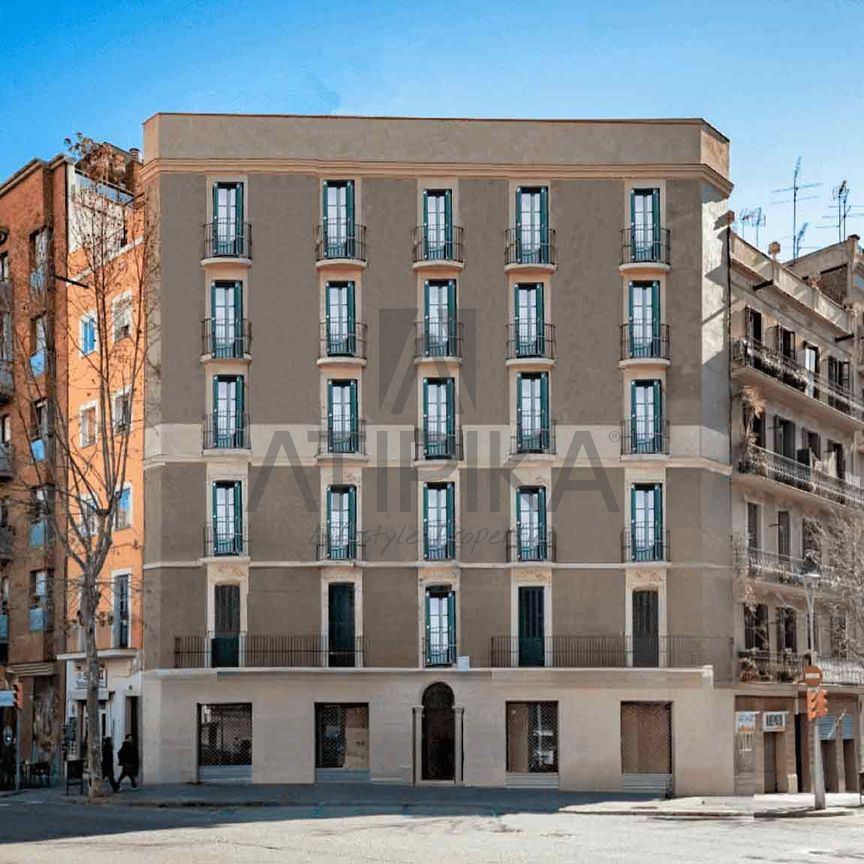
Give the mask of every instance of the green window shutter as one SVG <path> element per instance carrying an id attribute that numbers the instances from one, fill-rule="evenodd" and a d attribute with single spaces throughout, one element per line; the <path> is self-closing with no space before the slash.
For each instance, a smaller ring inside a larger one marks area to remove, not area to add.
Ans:
<path id="1" fill-rule="evenodd" d="M 630 437 L 631 435 L 630 452 L 636 452 L 639 447 L 638 413 L 637 410 L 638 382 L 631 380 L 630 393 L 631 421 Z"/>
<path id="2" fill-rule="evenodd" d="M 243 307 L 242 282 L 238 281 L 234 283 L 234 312 L 237 337 L 242 338 L 242 329 Z"/>
<path id="3" fill-rule="evenodd" d="M 333 426 L 333 390 L 334 384 L 332 380 L 327 380 L 327 423 L 328 433 L 332 434 Z"/>
<path id="4" fill-rule="evenodd" d="M 448 281 L 447 297 L 448 307 L 448 337 L 455 346 L 457 324 L 457 309 L 456 286 L 456 281 L 452 279 Z M 455 353 L 451 347 L 450 354 Z"/>
<path id="5" fill-rule="evenodd" d="M 548 246 L 549 242 L 549 225 L 548 202 L 548 187 L 544 186 L 540 188 L 540 237 L 542 246 L 540 261 L 549 262 L 550 251 Z"/>
<path id="6" fill-rule="evenodd" d="M 356 487 L 350 486 L 348 489 L 348 536 L 352 549 L 353 555 L 356 555 L 356 550 L 353 549 L 356 543 Z"/>
<path id="7" fill-rule="evenodd" d="M 655 484 L 654 489 L 654 515 L 655 543 L 660 544 L 661 550 L 665 542 L 663 534 L 663 513 L 662 488 L 662 484 Z"/>
<path id="8" fill-rule="evenodd" d="M 448 483 L 446 489 L 446 509 L 447 529 L 446 536 L 448 557 L 455 557 L 455 488 L 453 483 Z"/>
<path id="9" fill-rule="evenodd" d="M 428 432 L 428 405 L 429 393 L 430 379 L 423 379 L 422 394 L 422 415 L 424 435 Z"/>
<path id="10" fill-rule="evenodd" d="M 517 537 L 521 539 L 521 500 L 524 489 L 521 487 L 517 487 L 516 494 L 515 511 L 516 515 Z"/>
<path id="11" fill-rule="evenodd" d="M 217 375 L 213 377 L 212 384 L 212 413 L 214 424 L 214 433 L 218 428 L 218 389 L 221 378 Z"/>
<path id="12" fill-rule="evenodd" d="M 651 193 L 652 197 L 652 217 L 654 233 L 654 242 L 659 244 L 660 240 L 658 232 L 660 227 L 659 188 L 654 188 Z"/>
<path id="13" fill-rule="evenodd" d="M 637 514 L 637 488 L 635 484 L 631 486 L 630 494 L 631 502 L 631 542 L 635 548 L 636 536 Z"/>
<path id="14" fill-rule="evenodd" d="M 240 481 L 236 481 L 233 485 L 234 515 L 234 521 L 235 541 L 234 546 L 236 551 L 241 551 L 243 546 L 242 534 L 243 526 L 242 499 L 242 489 Z"/>
<path id="15" fill-rule="evenodd" d="M 538 335 L 543 339 L 543 331 L 545 320 L 544 287 L 542 283 L 537 283 L 535 287 L 535 301 Z"/>
<path id="16" fill-rule="evenodd" d="M 245 397 L 244 376 L 240 375 L 236 377 L 236 400 L 235 431 L 237 439 L 234 446 L 243 447 L 247 443 L 243 441 L 243 436 L 245 405 Z"/>
<path id="17" fill-rule="evenodd" d="M 218 484 L 214 482 L 211 485 L 212 530 L 213 528 L 214 542 L 217 535 L 217 527 L 218 521 L 217 516 L 218 512 L 217 503 L 217 494 Z"/>
<path id="18" fill-rule="evenodd" d="M 346 187 L 346 219 L 348 223 L 348 236 L 353 238 L 354 234 L 353 224 L 355 217 L 354 180 L 348 180 L 345 185 Z"/>
<path id="19" fill-rule="evenodd" d="M 540 378 L 540 395 L 541 417 L 541 436 L 544 442 L 544 446 L 548 446 L 549 442 L 550 429 L 549 408 L 548 377 L 548 373 L 541 373 Z"/>
<path id="20" fill-rule="evenodd" d="M 630 220 L 631 228 L 635 227 L 636 221 L 636 204 L 637 190 L 631 188 L 630 195 Z"/>
<path id="21" fill-rule="evenodd" d="M 456 599 L 455 592 L 451 588 L 447 598 L 448 620 L 448 658 L 449 662 L 454 662 L 455 658 L 450 655 L 455 651 L 456 643 Z"/>
<path id="22" fill-rule="evenodd" d="M 425 660 L 428 665 L 432 660 L 432 644 L 430 591 L 427 589 L 425 593 L 425 641 L 426 645 L 425 650 Z"/>
<path id="23" fill-rule="evenodd" d="M 349 389 L 350 391 L 350 407 L 351 413 L 350 426 L 352 438 L 352 442 L 354 449 L 359 449 L 359 442 L 358 438 L 359 432 L 359 418 L 358 401 L 357 380 L 351 380 Z"/>
<path id="24" fill-rule="evenodd" d="M 660 310 L 660 303 L 659 282 L 655 280 L 652 284 L 651 296 L 652 306 L 652 334 L 655 340 L 660 338 L 660 323 L 661 319 Z M 655 347 L 659 348 L 659 345 Z"/>
<path id="25" fill-rule="evenodd" d="M 235 193 L 236 197 L 235 203 L 236 223 L 237 236 L 243 239 L 244 213 L 244 183 L 237 183 L 235 187 L 236 191 Z"/>
<path id="26" fill-rule="evenodd" d="M 346 286 L 347 318 L 348 330 L 349 350 L 352 355 L 356 353 L 357 347 L 356 326 L 355 293 L 355 286 L 354 282 L 348 282 Z"/>
<path id="27" fill-rule="evenodd" d="M 426 231 L 428 228 L 428 218 L 429 196 L 429 191 L 424 189 L 422 195 L 422 223 L 424 231 L 424 240 L 427 240 Z"/>
<path id="28" fill-rule="evenodd" d="M 212 218 L 215 222 L 218 218 L 218 197 L 219 183 L 212 183 Z"/>
<path id="29" fill-rule="evenodd" d="M 521 238 L 522 215 L 521 208 L 521 193 L 522 191 L 521 187 L 517 187 L 515 192 L 516 198 L 515 216 L 517 236 L 517 242 L 519 242 Z"/>
<path id="30" fill-rule="evenodd" d="M 445 241 L 447 245 L 446 258 L 455 258 L 452 250 L 453 236 L 452 195 L 452 191 L 448 188 L 444 193 L 445 223 Z"/>
<path id="31" fill-rule="evenodd" d="M 447 417 L 446 418 L 446 430 L 448 436 L 455 436 L 455 380 L 449 377 L 446 381 Z M 452 447 L 456 445 L 453 437 L 449 437 L 448 446 Z"/>
<path id="32" fill-rule="evenodd" d="M 429 348 L 428 344 L 430 315 L 430 284 L 429 280 L 424 280 L 424 334 L 426 345 L 425 349 L 428 355 Z"/>
<path id="33" fill-rule="evenodd" d="M 328 247 L 328 235 L 329 231 L 328 218 L 328 180 L 322 181 L 322 214 L 321 218 L 322 226 L 322 238 L 325 256 L 329 254 L 327 251 Z"/>
<path id="34" fill-rule="evenodd" d="M 546 506 L 546 491 L 545 487 L 539 487 L 537 494 L 539 541 L 541 545 L 542 557 L 547 557 L 548 552 L 546 547 L 547 543 Z"/>
<path id="35" fill-rule="evenodd" d="M 652 382 L 653 396 L 653 424 L 656 448 L 656 452 L 661 452 L 662 448 L 663 426 L 662 389 L 660 380 L 655 380 Z"/>
<path id="36" fill-rule="evenodd" d="M 325 516 L 328 550 L 332 543 L 331 536 L 332 510 L 333 500 L 333 491 L 331 486 L 328 485 L 326 495 L 326 507 Z"/>

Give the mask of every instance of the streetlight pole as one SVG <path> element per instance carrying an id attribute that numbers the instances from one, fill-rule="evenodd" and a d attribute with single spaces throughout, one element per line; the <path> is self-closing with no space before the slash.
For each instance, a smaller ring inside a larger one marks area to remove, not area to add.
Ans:
<path id="1" fill-rule="evenodd" d="M 814 810 L 826 810 L 826 798 L 824 776 L 821 754 L 821 744 L 818 718 L 811 721 L 807 718 L 812 727 L 813 756 L 811 774 L 814 796 Z M 810 652 L 810 665 L 817 666 L 817 656 L 815 636 L 815 585 L 819 577 L 815 574 L 810 574 L 807 578 L 807 600 Z"/>

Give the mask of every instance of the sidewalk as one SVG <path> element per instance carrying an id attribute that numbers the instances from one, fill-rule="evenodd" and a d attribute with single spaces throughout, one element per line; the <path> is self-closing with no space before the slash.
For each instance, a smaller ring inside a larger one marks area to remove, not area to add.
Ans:
<path id="1" fill-rule="evenodd" d="M 144 786 L 134 790 L 128 787 L 98 800 L 99 805 L 165 808 L 203 807 L 209 808 L 278 807 L 310 808 L 315 814 L 333 808 L 364 812 L 376 811 L 405 813 L 417 815 L 432 811 L 483 813 L 494 815 L 516 812 L 559 812 L 577 815 L 627 815 L 663 818 L 782 818 L 786 817 L 864 815 L 857 793 L 832 793 L 827 796 L 828 808 L 820 813 L 812 812 L 812 794 L 759 795 L 752 797 L 695 797 L 664 799 L 621 793 L 582 793 L 545 789 L 514 789 L 467 787 L 444 787 L 333 783 L 313 785 L 181 784 Z M 64 796 L 63 789 L 54 788 L 24 792 L 46 799 L 82 802 L 81 795 Z"/>

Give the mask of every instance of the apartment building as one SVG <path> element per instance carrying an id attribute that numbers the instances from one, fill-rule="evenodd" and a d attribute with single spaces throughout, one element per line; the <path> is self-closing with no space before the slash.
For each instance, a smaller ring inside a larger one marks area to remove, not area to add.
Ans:
<path id="1" fill-rule="evenodd" d="M 728 140 L 703 121 L 562 122 L 159 115 L 145 122 L 143 177 L 160 203 L 159 331 L 145 401 L 144 774 L 152 782 L 238 778 L 265 783 L 356 779 L 374 782 L 556 785 L 571 789 L 670 788 L 681 795 L 734 789 L 734 629 L 727 278 Z"/>
<path id="2" fill-rule="evenodd" d="M 827 790 L 858 789 L 864 668 L 848 653 L 847 623 L 830 584 L 839 577 L 836 545 L 844 540 L 831 526 L 855 524 L 864 510 L 859 451 L 864 421 L 856 346 L 860 331 L 861 279 L 853 280 L 857 238 L 783 265 L 732 234 L 730 239 L 731 289 L 733 486 L 732 519 L 739 576 L 736 584 L 737 712 L 755 712 L 755 729 L 736 754 L 740 791 L 770 792 L 809 789 L 812 742 L 800 680 L 803 666 L 815 656 L 824 673 L 830 713 L 818 723 Z M 841 273 L 838 258 L 852 250 L 852 268 Z"/>

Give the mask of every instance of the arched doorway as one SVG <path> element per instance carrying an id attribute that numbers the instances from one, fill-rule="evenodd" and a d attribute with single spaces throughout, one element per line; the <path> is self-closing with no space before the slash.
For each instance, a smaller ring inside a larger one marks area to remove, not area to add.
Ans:
<path id="1" fill-rule="evenodd" d="M 444 683 L 434 683 L 425 690 L 422 700 L 423 713 L 422 720 L 422 779 L 434 781 L 455 781 L 455 727 L 454 696 L 452 689 Z"/>

